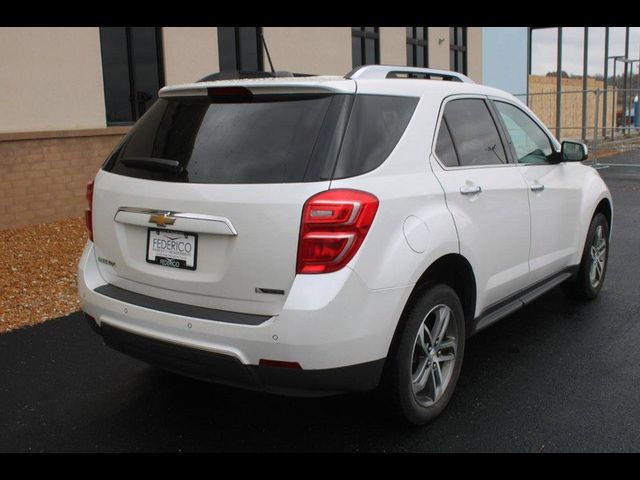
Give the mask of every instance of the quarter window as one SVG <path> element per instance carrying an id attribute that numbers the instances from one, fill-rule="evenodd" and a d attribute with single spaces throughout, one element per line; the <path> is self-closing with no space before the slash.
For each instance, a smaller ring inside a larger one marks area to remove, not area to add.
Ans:
<path id="1" fill-rule="evenodd" d="M 553 151 L 549 138 L 537 124 L 526 114 L 518 108 L 508 103 L 496 101 L 494 103 L 506 128 L 509 136 L 509 140 L 515 151 L 519 163 L 534 164 L 546 163 Z"/>
<path id="2" fill-rule="evenodd" d="M 410 97 L 374 95 L 356 95 L 355 101 L 343 141 L 334 175 L 334 179 L 350 177 L 363 174 L 380 166 L 393 151 L 403 134 L 413 114 L 418 102 L 418 98 Z"/>
<path id="3" fill-rule="evenodd" d="M 498 165 L 506 163 L 506 154 L 495 123 L 486 104 L 483 99 L 459 99 L 447 102 L 444 113 L 444 119 L 449 130 L 461 166 Z"/>
<path id="4" fill-rule="evenodd" d="M 443 117 L 436 143 L 436 154 L 438 158 L 445 166 L 450 167 L 459 166 L 458 158 L 446 121 Z"/>

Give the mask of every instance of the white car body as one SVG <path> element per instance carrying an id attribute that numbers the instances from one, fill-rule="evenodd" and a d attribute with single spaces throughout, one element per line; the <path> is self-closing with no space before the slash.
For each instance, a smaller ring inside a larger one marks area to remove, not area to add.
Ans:
<path id="1" fill-rule="evenodd" d="M 596 170 L 577 161 L 535 166 L 510 162 L 504 165 L 446 168 L 435 155 L 435 144 L 444 106 L 453 99 L 466 97 L 496 99 L 516 105 L 541 125 L 558 150 L 561 146 L 530 110 L 509 93 L 469 82 L 402 79 L 384 79 L 372 76 L 287 78 L 221 81 L 164 88 L 160 96 L 198 94 L 205 88 L 242 85 L 256 92 L 302 91 L 415 97 L 420 99 L 406 128 L 392 152 L 380 166 L 362 175 L 328 181 L 273 184 L 210 184 L 172 183 L 134 178 L 101 170 L 96 176 L 93 197 L 93 234 L 96 241 L 87 243 L 78 268 L 78 287 L 82 310 L 102 329 L 105 325 L 146 339 L 225 356 L 241 367 L 249 367 L 251 380 L 242 381 L 240 374 L 217 379 L 224 383 L 287 393 L 316 394 L 375 388 L 406 304 L 424 273 L 444 258 L 466 263 L 472 274 L 464 303 L 469 335 L 524 305 L 527 301 L 569 277 L 581 258 L 589 224 L 597 209 L 607 208 L 611 217 L 611 195 Z M 378 211 L 362 245 L 344 268 L 326 274 L 295 274 L 302 206 L 314 194 L 331 189 L 355 189 L 373 194 L 379 201 Z M 179 270 L 144 262 L 149 214 L 118 210 L 124 208 L 193 213 L 208 218 L 178 218 L 165 229 L 199 233 L 197 270 Z M 200 318 L 191 314 L 194 308 L 168 312 L 153 306 L 153 299 L 212 311 L 233 312 L 263 318 L 256 324 Z M 287 369 L 259 366 L 262 359 L 296 363 L 303 372 L 311 372 L 307 380 L 284 380 L 271 371 Z M 146 302 L 130 301 L 96 292 L 108 284 Z M 336 372 L 360 366 L 365 374 L 350 374 L 340 378 L 313 376 L 313 372 Z M 460 195 L 460 188 L 482 186 L 478 195 Z M 261 293 L 260 288 L 283 290 L 284 294 Z M 544 184 L 544 190 L 531 191 L 535 184 Z"/>

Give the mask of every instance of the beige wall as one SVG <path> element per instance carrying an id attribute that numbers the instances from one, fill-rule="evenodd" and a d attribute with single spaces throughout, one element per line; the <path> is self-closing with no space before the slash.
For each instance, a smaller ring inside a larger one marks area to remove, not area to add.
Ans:
<path id="1" fill-rule="evenodd" d="M 468 27 L 467 30 L 467 75 L 477 83 L 482 83 L 482 27 Z"/>
<path id="2" fill-rule="evenodd" d="M 106 124 L 99 33 L 98 27 L 68 28 L 50 28 L 2 27 L 0 31 L 0 132 L 52 130 L 103 127 Z"/>
<path id="3" fill-rule="evenodd" d="M 407 64 L 406 43 L 406 27 L 380 27 L 380 63 L 390 65 L 400 65 L 404 66 Z"/>
<path id="4" fill-rule="evenodd" d="M 263 32 L 275 69 L 301 73 L 309 73 L 325 75 L 344 75 L 352 69 L 351 46 L 351 27 L 263 27 Z M 265 69 L 269 68 L 268 60 L 265 53 L 264 60 Z"/>
<path id="5" fill-rule="evenodd" d="M 50 130 L 67 130 L 106 127 L 106 122 L 99 31 L 98 27 L 25 28 L 27 27 L 0 28 L 0 132 L 24 132 Z M 276 69 L 305 73 L 343 75 L 352 69 L 351 27 L 264 27 L 263 31 Z M 191 82 L 218 70 L 217 27 L 184 28 L 175 27 L 163 27 L 164 64 L 167 84 Z M 406 32 L 404 27 L 380 27 L 380 63 L 406 65 Z M 429 63 L 432 68 L 449 69 L 449 27 L 429 27 Z M 482 28 L 468 27 L 468 73 L 476 82 L 482 82 Z"/>
<path id="6" fill-rule="evenodd" d="M 216 27 L 163 27 L 162 31 L 163 41 L 165 73 L 166 85 L 193 82 L 209 74 L 219 71 L 217 32 Z"/>
<path id="7" fill-rule="evenodd" d="M 432 68 L 450 70 L 450 48 L 449 27 L 429 27 L 429 66 Z M 482 83 L 482 27 L 467 27 L 467 71 L 468 76 L 478 83 Z"/>
<path id="8" fill-rule="evenodd" d="M 444 69 L 448 70 L 450 68 L 449 51 L 449 27 L 429 27 L 428 34 L 429 62 L 429 68 Z"/>

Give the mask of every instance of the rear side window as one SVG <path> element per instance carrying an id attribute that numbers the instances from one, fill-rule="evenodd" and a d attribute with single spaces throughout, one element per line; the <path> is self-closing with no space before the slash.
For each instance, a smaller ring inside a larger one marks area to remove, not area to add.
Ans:
<path id="1" fill-rule="evenodd" d="M 453 100 L 447 103 L 444 112 L 444 117 L 457 152 L 460 166 L 498 165 L 506 163 L 506 154 L 495 123 L 484 100 L 475 99 L 461 99 Z"/>
<path id="2" fill-rule="evenodd" d="M 137 124 L 105 164 L 104 169 L 119 174 L 140 178 L 167 181 L 198 183 L 283 183 L 328 180 L 335 163 L 336 149 L 329 148 L 327 144 L 335 140 L 336 121 L 340 111 L 346 103 L 344 94 L 309 98 L 239 103 L 215 103 L 203 98 L 160 99 Z M 132 164 L 129 159 L 145 159 L 177 161 L 182 168 L 182 173 L 168 172 L 152 166 L 140 167 L 140 162 Z"/>
<path id="3" fill-rule="evenodd" d="M 346 178 L 366 173 L 380 166 L 393 150 L 404 132 L 413 114 L 419 99 L 414 97 L 385 96 L 377 95 L 356 95 L 356 97 L 347 128 L 333 178 Z"/>

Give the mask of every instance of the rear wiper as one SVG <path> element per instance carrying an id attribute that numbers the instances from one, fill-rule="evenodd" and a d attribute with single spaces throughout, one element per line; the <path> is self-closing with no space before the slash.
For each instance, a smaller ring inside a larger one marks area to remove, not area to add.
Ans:
<path id="1" fill-rule="evenodd" d="M 128 167 L 149 169 L 152 170 L 161 170 L 176 174 L 182 173 L 184 169 L 180 162 L 176 160 L 148 157 L 129 157 L 120 160 L 124 165 Z"/>

